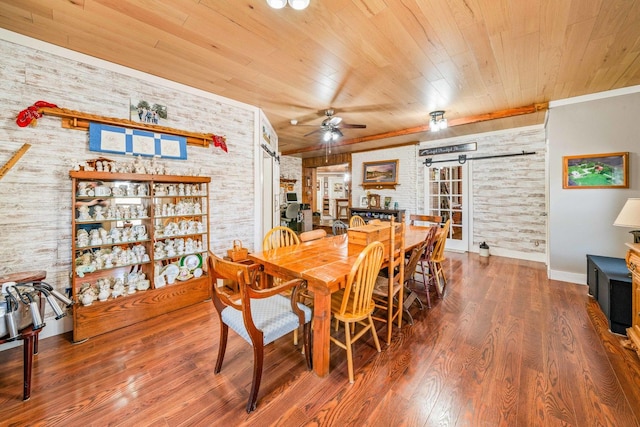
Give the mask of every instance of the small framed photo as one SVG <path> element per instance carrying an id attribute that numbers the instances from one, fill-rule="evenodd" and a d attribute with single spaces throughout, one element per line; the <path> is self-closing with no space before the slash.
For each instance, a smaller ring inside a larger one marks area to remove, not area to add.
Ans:
<path id="1" fill-rule="evenodd" d="M 360 197 L 360 207 L 365 208 L 369 207 L 368 206 L 368 197 L 365 195 L 364 195 Z"/>
<path id="2" fill-rule="evenodd" d="M 381 208 L 380 201 L 380 195 L 376 194 L 370 194 L 368 197 L 368 204 L 370 208 L 380 209 Z"/>
<path id="3" fill-rule="evenodd" d="M 617 153 L 591 154 L 584 155 L 563 156 L 563 189 L 579 189 L 628 188 L 628 162 L 629 152 L 621 152 Z"/>
<path id="4" fill-rule="evenodd" d="M 324 188 L 327 189 L 328 187 L 328 181 L 325 181 L 324 184 Z"/>

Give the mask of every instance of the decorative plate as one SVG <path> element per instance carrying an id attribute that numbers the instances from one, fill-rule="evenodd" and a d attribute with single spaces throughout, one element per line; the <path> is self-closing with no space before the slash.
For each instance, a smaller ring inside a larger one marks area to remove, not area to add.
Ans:
<path id="1" fill-rule="evenodd" d="M 202 267 L 202 256 L 199 254 L 190 254 L 180 259 L 180 265 L 186 267 L 191 271 L 196 270 L 194 269 L 198 268 Z"/>
<path id="2" fill-rule="evenodd" d="M 180 268 L 180 272 L 176 278 L 177 280 L 184 281 L 188 280 L 193 277 L 193 275 L 190 271 L 188 267 L 184 266 Z"/>
<path id="3" fill-rule="evenodd" d="M 169 276 L 173 275 L 174 276 L 178 276 L 180 272 L 180 268 L 175 264 L 169 264 L 162 270 L 160 274 Z"/>

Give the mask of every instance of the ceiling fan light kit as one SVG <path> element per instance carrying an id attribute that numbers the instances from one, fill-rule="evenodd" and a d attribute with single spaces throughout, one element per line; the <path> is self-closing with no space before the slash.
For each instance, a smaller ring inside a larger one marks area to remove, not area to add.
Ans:
<path id="1" fill-rule="evenodd" d="M 325 112 L 325 118 L 318 128 L 304 135 L 305 137 L 317 133 L 321 133 L 323 142 L 334 141 L 343 136 L 341 129 L 350 128 L 360 128 L 358 129 L 366 128 L 366 125 L 362 124 L 354 124 L 344 123 L 342 118 L 334 115 L 335 111 L 332 109 L 327 109 Z M 308 125 L 300 125 L 304 127 Z"/>
<path id="2" fill-rule="evenodd" d="M 290 7 L 296 10 L 304 10 L 309 6 L 310 0 L 288 0 Z M 284 8 L 287 4 L 287 0 L 270 0 L 266 0 L 267 4 L 272 8 L 276 9 L 280 9 Z"/>
<path id="3" fill-rule="evenodd" d="M 428 114 L 432 117 L 429 122 L 429 128 L 431 132 L 436 132 L 440 130 L 446 129 L 448 126 L 447 120 L 444 116 L 444 110 L 439 110 L 437 111 L 433 111 Z"/>

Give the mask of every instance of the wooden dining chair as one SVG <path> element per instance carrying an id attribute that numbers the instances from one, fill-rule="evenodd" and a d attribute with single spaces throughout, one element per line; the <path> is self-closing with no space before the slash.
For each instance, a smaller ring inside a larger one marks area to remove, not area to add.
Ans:
<path id="1" fill-rule="evenodd" d="M 268 231 L 263 240 L 263 251 L 265 251 L 282 247 L 294 245 L 300 243 L 300 240 L 297 234 L 291 229 L 285 226 L 276 226 Z"/>
<path id="2" fill-rule="evenodd" d="M 300 244 L 300 239 L 296 233 L 291 228 L 284 226 L 276 226 L 268 231 L 263 240 L 263 251 L 265 251 L 293 245 Z M 272 282 L 273 286 L 278 286 L 283 283 L 283 279 L 279 277 L 273 277 Z M 294 345 L 298 345 L 298 333 L 296 329 L 293 335 L 293 341 Z M 306 296 L 301 296 L 301 300 L 307 299 Z"/>
<path id="3" fill-rule="evenodd" d="M 304 282 L 302 279 L 295 279 L 265 290 L 258 289 L 255 282 L 259 268 L 257 264 L 249 265 L 230 262 L 209 253 L 207 260 L 213 295 L 213 300 L 220 322 L 220 339 L 217 359 L 214 374 L 220 373 L 225 353 L 229 327 L 253 347 L 253 380 L 246 408 L 247 413 L 255 411 L 263 369 L 264 347 L 272 342 L 304 325 L 304 352 L 308 370 L 312 367 L 310 354 L 311 336 L 310 320 L 312 310 L 297 301 L 297 291 Z M 239 294 L 229 294 L 224 286 L 219 285 L 218 279 L 238 281 Z M 281 292 L 291 290 L 290 298 L 284 297 Z"/>
<path id="4" fill-rule="evenodd" d="M 396 223 L 392 217 L 390 227 L 389 253 L 387 267 L 381 271 L 376 280 L 373 292 L 373 297 L 377 310 L 373 315 L 373 319 L 383 322 L 387 324 L 387 334 L 386 339 L 387 345 L 390 345 L 393 324 L 397 317 L 398 328 L 402 327 L 402 314 L 404 286 L 404 275 L 405 271 L 404 256 L 405 252 L 404 245 L 405 223 Z"/>
<path id="5" fill-rule="evenodd" d="M 359 227 L 362 226 L 366 225 L 366 224 L 363 218 L 357 215 L 353 215 L 350 219 L 349 224 L 349 228 Z"/>
<path id="6" fill-rule="evenodd" d="M 404 291 L 406 295 L 403 302 L 403 311 L 408 317 L 410 324 L 413 324 L 413 318 L 409 309 L 413 303 L 417 301 L 421 310 L 425 308 L 417 293 L 414 288 L 415 280 L 415 276 L 418 264 L 424 253 L 428 245 L 433 244 L 426 239 L 417 246 L 413 248 L 405 266 L 404 285 Z"/>
<path id="7" fill-rule="evenodd" d="M 446 260 L 444 252 L 446 241 L 448 237 L 451 219 L 448 219 L 442 229 L 435 243 L 431 258 L 431 265 L 432 273 L 435 278 L 435 285 L 438 297 L 442 298 L 444 294 L 446 286 L 446 279 L 442 263 Z"/>
<path id="8" fill-rule="evenodd" d="M 421 256 L 414 270 L 414 274 L 406 277 L 411 279 L 408 284 L 410 289 L 415 292 L 418 292 L 426 295 L 427 305 L 431 309 L 430 289 L 435 283 L 431 261 L 435 244 L 438 237 L 438 227 L 433 226 L 428 231 L 424 241 L 425 246 Z M 422 277 L 421 282 L 415 279 L 416 274 Z"/>
<path id="9" fill-rule="evenodd" d="M 442 216 L 423 215 L 415 214 L 411 214 L 409 219 L 410 219 L 410 226 L 417 225 L 439 225 L 444 221 Z"/>
<path id="10" fill-rule="evenodd" d="M 354 383 L 352 345 L 368 331 L 371 331 L 377 352 L 381 350 L 374 324 L 371 316 L 376 307 L 372 297 L 374 285 L 384 258 L 384 248 L 382 242 L 374 241 L 367 246 L 358 256 L 352 267 L 348 276 L 345 288 L 332 294 L 331 310 L 334 318 L 344 324 L 345 341 L 343 342 L 334 336 L 330 336 L 331 342 L 346 350 L 347 358 L 349 379 L 350 383 Z M 356 325 L 362 326 L 361 330 L 357 331 Z"/>
<path id="11" fill-rule="evenodd" d="M 300 233 L 299 238 L 301 242 L 305 242 L 309 241 L 316 240 L 326 237 L 327 233 L 324 229 L 314 229 L 316 230 L 312 230 Z"/>
<path id="12" fill-rule="evenodd" d="M 344 222 L 340 220 L 334 220 L 332 226 L 332 231 L 334 236 L 339 235 L 346 234 L 348 229 L 348 225 Z"/>
<path id="13" fill-rule="evenodd" d="M 367 223 L 370 225 L 378 225 L 382 223 L 383 222 L 379 219 L 372 219 Z"/>

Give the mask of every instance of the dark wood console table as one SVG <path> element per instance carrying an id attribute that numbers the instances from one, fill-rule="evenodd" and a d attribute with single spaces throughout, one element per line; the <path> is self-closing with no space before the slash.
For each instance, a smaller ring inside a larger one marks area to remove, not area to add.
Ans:
<path id="1" fill-rule="evenodd" d="M 20 335 L 20 339 L 24 341 L 23 346 L 23 400 L 27 401 L 30 397 L 31 387 L 31 380 L 33 364 L 33 356 L 38 353 L 38 336 L 42 328 L 34 331 L 31 325 L 19 331 Z M 0 284 L 8 282 L 24 283 L 44 280 L 46 276 L 46 271 L 33 271 L 29 272 L 14 273 L 3 276 L 0 276 Z M 0 337 L 0 344 L 8 342 L 8 337 Z M 43 314 L 43 305 L 41 300 L 40 304 L 41 314 Z"/>
<path id="2" fill-rule="evenodd" d="M 387 221 L 390 221 L 392 215 L 394 216 L 396 222 L 404 222 L 405 212 L 404 208 L 400 210 L 396 209 L 387 209 L 365 208 L 359 208 L 352 207 L 350 210 L 350 216 L 357 215 L 363 218 L 367 222 L 372 219 L 379 219 Z"/>
<path id="3" fill-rule="evenodd" d="M 631 327 L 632 321 L 632 279 L 624 259 L 603 256 L 587 255 L 587 281 L 589 288 L 589 294 L 595 298 L 608 320 L 610 330 L 615 333 L 625 335 L 627 328 Z"/>

